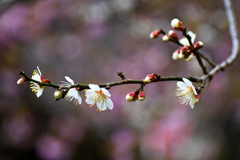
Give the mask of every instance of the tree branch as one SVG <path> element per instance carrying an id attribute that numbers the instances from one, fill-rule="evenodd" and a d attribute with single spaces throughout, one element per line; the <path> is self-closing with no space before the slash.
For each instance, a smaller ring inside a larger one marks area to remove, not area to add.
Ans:
<path id="1" fill-rule="evenodd" d="M 237 58 L 239 54 L 239 41 L 237 29 L 236 24 L 236 20 L 235 16 L 233 12 L 232 5 L 230 0 L 223 0 L 226 11 L 227 19 L 228 17 L 229 26 L 229 30 L 232 42 L 232 50 L 230 55 L 226 60 L 219 64 L 214 67 L 208 74 L 201 77 L 202 80 L 206 80 L 207 78 L 211 77 L 215 74 L 221 70 L 222 70 L 228 67 L 234 63 Z"/>

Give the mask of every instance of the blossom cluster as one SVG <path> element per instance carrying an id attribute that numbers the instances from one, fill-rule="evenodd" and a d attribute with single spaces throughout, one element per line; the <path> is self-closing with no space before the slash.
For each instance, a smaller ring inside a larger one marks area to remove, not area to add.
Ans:
<path id="1" fill-rule="evenodd" d="M 86 103 L 90 105 L 90 107 L 94 105 L 98 106 L 97 107 L 97 110 L 102 111 L 108 109 L 112 110 L 113 108 L 113 103 L 111 99 L 110 100 L 111 95 L 107 89 L 103 88 L 101 88 L 97 85 L 93 84 L 89 84 L 89 89 L 85 90 L 86 95 Z M 72 101 L 77 105 L 82 103 L 82 99 L 77 88 L 71 88 L 72 85 L 74 85 L 74 81 L 69 77 L 65 75 L 65 78 L 67 82 L 63 81 L 62 80 L 61 88 L 70 88 L 66 90 L 68 91 L 58 91 L 60 90 L 55 91 L 54 96 L 57 100 L 58 100 L 64 97 L 67 101 Z M 50 83 L 49 79 L 46 81 L 43 77 L 39 68 L 38 66 L 36 71 L 35 69 L 32 76 L 33 81 L 34 80 L 38 82 L 30 81 L 31 85 L 30 87 L 35 94 L 36 92 L 37 97 L 39 97 L 43 94 L 44 87 L 39 84 L 36 82 L 45 83 Z"/>
<path id="2" fill-rule="evenodd" d="M 167 34 L 160 29 L 161 30 L 157 30 L 153 31 L 150 35 L 150 38 L 158 38 L 160 34 L 163 34 L 162 39 L 164 42 L 171 41 L 178 43 L 181 47 L 174 51 L 172 55 L 172 59 L 175 60 L 180 59 L 184 59 L 187 61 L 191 61 L 194 57 L 194 52 L 192 51 L 195 51 L 203 47 L 203 42 L 199 41 L 195 43 L 194 42 L 196 38 L 196 34 L 191 31 L 189 31 L 186 33 L 186 37 L 179 39 L 179 38 L 175 31 L 171 30 L 169 30 L 168 34 Z M 174 30 L 182 32 L 183 34 L 186 32 L 186 28 L 184 27 L 182 22 L 176 18 L 171 21 L 171 25 Z"/>

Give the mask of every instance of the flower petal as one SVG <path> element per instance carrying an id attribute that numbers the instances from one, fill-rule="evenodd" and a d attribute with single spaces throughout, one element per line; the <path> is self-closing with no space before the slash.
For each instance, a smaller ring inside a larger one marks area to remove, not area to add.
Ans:
<path id="1" fill-rule="evenodd" d="M 108 109 L 112 110 L 114 106 L 112 101 L 109 97 L 106 101 Z"/>
<path id="2" fill-rule="evenodd" d="M 184 46 L 190 46 L 188 39 L 185 37 L 186 38 L 182 38 L 178 41 Z"/>
<path id="3" fill-rule="evenodd" d="M 185 78 L 182 78 L 182 79 L 184 82 L 188 87 L 192 87 L 193 86 L 191 81 Z"/>
<path id="4" fill-rule="evenodd" d="M 97 108 L 102 111 L 106 110 L 107 109 L 106 102 L 104 99 L 103 101 L 101 101 L 97 102 Z"/>
<path id="5" fill-rule="evenodd" d="M 107 89 L 103 88 L 101 88 L 102 92 L 108 97 L 111 97 L 111 95 Z"/>
<path id="6" fill-rule="evenodd" d="M 191 42 L 194 43 L 196 36 L 196 34 L 191 31 L 188 31 L 187 33 L 191 38 Z"/>
<path id="7" fill-rule="evenodd" d="M 41 82 L 41 80 L 40 75 L 36 74 L 32 76 L 32 80 L 33 79 L 37 81 Z"/>
<path id="8" fill-rule="evenodd" d="M 39 75 L 42 75 L 40 70 L 38 66 L 37 67 L 37 68 Z"/>
<path id="9" fill-rule="evenodd" d="M 96 91 L 100 91 L 100 87 L 97 85 L 93 84 L 89 84 L 89 88 Z"/>
<path id="10" fill-rule="evenodd" d="M 92 105 L 96 102 L 91 98 L 93 97 L 86 97 L 85 102 L 90 105 Z"/>
<path id="11" fill-rule="evenodd" d="M 194 103 L 190 103 L 190 106 L 193 110 L 194 107 Z"/>
<path id="12" fill-rule="evenodd" d="M 180 81 L 178 81 L 177 84 L 178 87 L 181 88 L 186 88 L 187 86 L 184 82 Z"/>
<path id="13" fill-rule="evenodd" d="M 74 81 L 70 78 L 71 77 L 65 76 L 65 79 L 70 83 L 74 85 Z"/>
<path id="14" fill-rule="evenodd" d="M 85 96 L 91 95 L 95 93 L 96 92 L 91 89 L 87 89 L 89 90 L 86 90 L 85 94 L 87 95 Z"/>
<path id="15" fill-rule="evenodd" d="M 44 88 L 39 88 L 37 91 L 36 96 L 39 97 L 42 95 Z"/>

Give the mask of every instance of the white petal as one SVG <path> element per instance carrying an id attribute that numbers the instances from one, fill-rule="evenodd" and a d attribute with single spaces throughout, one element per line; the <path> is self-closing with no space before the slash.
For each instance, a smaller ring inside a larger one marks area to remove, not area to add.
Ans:
<path id="1" fill-rule="evenodd" d="M 33 79 L 37 81 L 41 82 L 41 80 L 40 75 L 36 74 L 32 76 L 32 80 Z"/>
<path id="2" fill-rule="evenodd" d="M 106 101 L 108 109 L 112 110 L 114 106 L 112 101 L 109 97 Z"/>
<path id="3" fill-rule="evenodd" d="M 107 101 L 99 101 L 101 102 L 97 102 L 97 106 L 99 110 L 103 111 L 107 109 L 106 102 Z"/>
<path id="4" fill-rule="evenodd" d="M 38 66 L 37 67 L 37 68 L 39 75 L 42 75 L 40 70 Z"/>
<path id="5" fill-rule="evenodd" d="M 175 51 L 172 56 L 173 61 L 174 60 L 177 60 L 178 58 L 178 52 Z"/>
<path id="6" fill-rule="evenodd" d="M 91 89 L 87 89 L 89 90 L 86 90 L 85 94 L 87 95 L 91 95 L 95 93 L 96 92 Z"/>
<path id="7" fill-rule="evenodd" d="M 91 89 L 96 91 L 100 91 L 100 87 L 97 85 L 93 84 L 89 84 L 89 88 L 91 88 Z"/>
<path id="8" fill-rule="evenodd" d="M 196 37 L 196 33 L 195 35 L 192 31 L 188 31 L 187 33 L 191 38 L 191 42 L 194 43 Z"/>
<path id="9" fill-rule="evenodd" d="M 86 97 L 85 102 L 90 105 L 94 104 L 96 102 L 90 97 Z"/>
<path id="10" fill-rule="evenodd" d="M 36 94 L 38 98 L 39 97 L 42 95 L 44 88 L 39 88 Z"/>
<path id="11" fill-rule="evenodd" d="M 186 38 L 182 38 L 178 41 L 184 46 L 190 46 L 188 39 L 185 37 Z"/>
<path id="12" fill-rule="evenodd" d="M 111 95 L 107 89 L 103 88 L 101 88 L 102 92 L 108 97 L 111 97 Z"/>
<path id="13" fill-rule="evenodd" d="M 182 78 L 182 79 L 184 82 L 188 87 L 192 87 L 193 86 L 191 81 L 185 78 Z"/>
<path id="14" fill-rule="evenodd" d="M 74 81 L 70 78 L 71 77 L 65 76 L 65 79 L 70 83 L 74 85 Z"/>
<path id="15" fill-rule="evenodd" d="M 190 103 L 190 107 L 193 109 L 194 108 L 194 104 L 192 103 Z"/>
<path id="16" fill-rule="evenodd" d="M 73 97 L 78 100 L 78 103 L 81 104 L 82 103 L 82 99 L 78 92 L 75 88 L 71 89 L 73 90 Z"/>
<path id="17" fill-rule="evenodd" d="M 195 95 L 197 95 L 197 94 L 196 90 L 194 86 L 192 86 L 192 89 Z"/>
<path id="18" fill-rule="evenodd" d="M 180 81 L 178 81 L 177 84 L 178 87 L 181 88 L 186 88 L 187 87 L 186 84 Z"/>

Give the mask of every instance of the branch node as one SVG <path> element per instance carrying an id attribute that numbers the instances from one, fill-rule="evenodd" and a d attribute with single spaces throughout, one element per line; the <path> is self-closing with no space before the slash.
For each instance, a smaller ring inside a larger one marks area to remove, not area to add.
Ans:
<path id="1" fill-rule="evenodd" d="M 124 72 L 119 72 L 117 73 L 119 77 L 123 80 L 127 80 L 127 79 L 123 73 Z"/>

